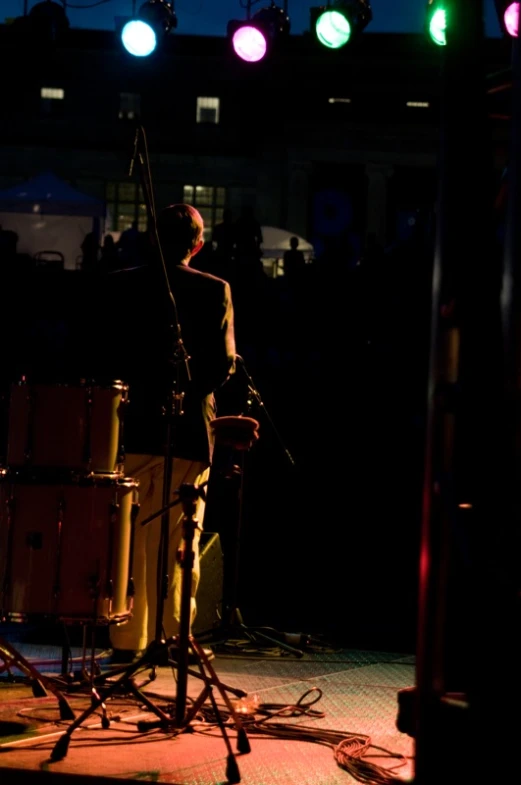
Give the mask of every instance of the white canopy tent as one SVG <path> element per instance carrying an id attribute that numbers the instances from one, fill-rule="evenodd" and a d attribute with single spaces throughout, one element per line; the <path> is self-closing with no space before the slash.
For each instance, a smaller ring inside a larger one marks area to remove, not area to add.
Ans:
<path id="1" fill-rule="evenodd" d="M 16 232 L 18 239 L 17 251 L 21 254 L 28 254 L 33 257 L 44 252 L 50 252 L 63 257 L 65 269 L 75 269 L 77 260 L 81 253 L 81 245 L 86 235 L 92 231 L 99 239 L 104 231 L 106 209 L 104 203 L 76 190 L 50 172 L 46 172 L 30 180 L 0 192 L 0 225 L 2 229 Z"/>
<path id="2" fill-rule="evenodd" d="M 292 232 L 277 227 L 267 226 L 261 226 L 263 240 L 262 247 L 263 255 L 262 259 L 265 270 L 271 276 L 276 277 L 283 274 L 282 266 L 281 262 L 284 256 L 284 252 L 290 249 L 290 241 L 292 237 L 297 237 L 298 241 L 298 250 L 302 251 L 306 262 L 311 262 L 314 256 L 314 250 L 313 245 L 303 238 Z"/>

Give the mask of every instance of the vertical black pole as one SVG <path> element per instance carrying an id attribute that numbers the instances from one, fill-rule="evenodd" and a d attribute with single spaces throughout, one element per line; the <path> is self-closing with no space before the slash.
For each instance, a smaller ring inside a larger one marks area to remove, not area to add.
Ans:
<path id="1" fill-rule="evenodd" d="M 521 705 L 521 430 L 521 38 L 512 38 L 512 98 L 510 155 L 507 170 L 507 210 L 505 232 L 501 295 L 501 317 L 503 348 L 503 396 L 500 422 L 503 427 L 500 498 L 502 516 L 494 525 L 492 543 L 488 544 L 490 574 L 496 579 L 487 597 L 495 624 L 492 641 L 501 657 L 501 665 L 495 676 L 492 693 L 487 693 L 484 711 L 497 718 L 501 726 L 507 748 L 519 743 L 521 736 L 521 713 L 514 708 Z M 499 774 L 506 782 L 508 776 L 514 781 L 513 765 L 507 757 Z"/>
<path id="2" fill-rule="evenodd" d="M 512 105 L 510 154 L 507 173 L 507 217 L 505 230 L 503 275 L 501 300 L 502 320 L 506 365 L 506 380 L 511 384 L 511 391 L 520 389 L 521 361 L 521 198 L 521 38 L 512 38 Z"/>
<path id="3" fill-rule="evenodd" d="M 481 618 L 473 595 L 481 591 L 473 527 L 478 526 L 476 511 L 485 507 L 483 499 L 485 461 L 493 441 L 492 400 L 498 401 L 499 277 L 492 250 L 492 152 L 489 140 L 486 106 L 483 7 L 479 0 L 452 0 L 448 6 L 447 45 L 441 49 L 442 116 L 440 130 L 439 181 L 433 287 L 423 513 L 420 558 L 416 698 L 417 696 L 415 778 L 418 785 L 458 784 L 469 772 L 470 760 L 448 752 L 464 744 L 464 728 L 471 715 L 464 707 L 475 686 L 474 652 Z M 460 693 L 463 699 L 455 708 L 447 702 L 448 693 Z"/>

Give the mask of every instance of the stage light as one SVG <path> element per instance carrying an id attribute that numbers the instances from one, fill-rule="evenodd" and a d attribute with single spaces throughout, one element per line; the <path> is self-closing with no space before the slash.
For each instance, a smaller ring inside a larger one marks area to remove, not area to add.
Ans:
<path id="1" fill-rule="evenodd" d="M 503 15 L 503 19 L 506 31 L 512 37 L 518 37 L 519 25 L 520 2 L 510 2 L 506 8 Z"/>
<path id="2" fill-rule="evenodd" d="M 289 35 L 290 21 L 285 11 L 273 3 L 271 6 L 259 10 L 252 18 L 245 21 L 232 20 L 228 23 L 227 32 L 234 53 L 242 60 L 249 63 L 258 62 L 273 50 L 280 40 Z"/>
<path id="3" fill-rule="evenodd" d="M 128 21 L 121 30 L 121 39 L 124 47 L 129 54 L 138 57 L 146 57 L 153 53 L 164 36 L 177 26 L 177 20 L 173 6 L 164 0 L 148 0 L 140 8 L 136 17 Z"/>
<path id="4" fill-rule="evenodd" d="M 445 46 L 447 43 L 447 31 L 449 11 L 446 4 L 438 0 L 429 0 L 427 11 L 427 25 L 429 34 L 432 41 L 439 46 Z"/>
<path id="5" fill-rule="evenodd" d="M 266 53 L 267 49 L 267 41 L 265 36 L 262 31 L 253 26 L 247 25 L 242 25 L 232 34 L 232 42 L 235 53 L 242 59 L 248 62 L 256 62 L 262 59 Z"/>
<path id="6" fill-rule="evenodd" d="M 122 42 L 127 52 L 135 56 L 148 56 L 155 50 L 157 43 L 157 38 L 153 29 L 147 24 L 140 20 L 135 19 L 128 22 L 124 27 L 121 34 Z"/>
<path id="7" fill-rule="evenodd" d="M 331 49 L 338 49 L 346 45 L 355 33 L 362 31 L 372 19 L 372 10 L 368 0 L 342 0 L 338 2 L 333 2 L 324 7 L 312 9 L 312 22 L 317 40 L 324 46 Z"/>
<path id="8" fill-rule="evenodd" d="M 63 6 L 51 0 L 45 0 L 42 2 L 38 3 L 31 8 L 27 16 L 22 17 L 18 20 L 23 26 L 35 44 L 56 43 L 69 29 L 70 25 Z"/>
<path id="9" fill-rule="evenodd" d="M 336 11 L 325 11 L 318 19 L 316 25 L 316 32 L 318 39 L 324 46 L 335 49 L 339 48 L 347 43 L 351 35 L 352 30 L 348 19 L 342 12 Z"/>

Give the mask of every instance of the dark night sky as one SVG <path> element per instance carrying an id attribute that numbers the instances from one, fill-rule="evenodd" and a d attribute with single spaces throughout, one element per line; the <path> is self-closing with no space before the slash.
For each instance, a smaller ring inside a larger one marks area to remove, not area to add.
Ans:
<path id="1" fill-rule="evenodd" d="M 178 33 L 189 35 L 225 35 L 228 20 L 245 18 L 246 13 L 240 5 L 247 0 L 176 0 L 175 7 L 178 19 Z M 372 0 L 373 19 L 366 32 L 421 32 L 427 0 Z M 87 8 L 96 0 L 71 0 L 67 11 L 72 27 L 112 29 L 115 16 L 130 16 L 132 11 L 132 0 L 106 0 L 95 7 Z M 309 7 L 322 5 L 316 0 L 289 0 L 288 5 L 292 33 L 299 34 L 309 28 Z M 23 14 L 24 0 L 1 0 L 1 18 L 13 18 Z M 499 29 L 493 0 L 484 0 L 486 11 L 486 26 L 488 35 L 499 35 Z M 253 7 L 253 11 L 268 5 L 270 0 L 259 0 Z M 35 4 L 35 0 L 26 0 L 29 9 Z M 71 6 L 85 6 L 80 10 Z M 137 8 L 141 4 L 142 0 L 137 0 Z M 278 3 L 283 6 L 283 0 Z"/>

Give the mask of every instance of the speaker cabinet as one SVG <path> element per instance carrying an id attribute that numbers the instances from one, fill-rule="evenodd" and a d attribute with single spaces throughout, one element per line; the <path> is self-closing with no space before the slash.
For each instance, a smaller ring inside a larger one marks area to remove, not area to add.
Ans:
<path id="1" fill-rule="evenodd" d="M 200 568 L 201 574 L 196 596 L 197 612 L 192 628 L 192 634 L 198 634 L 213 629 L 219 625 L 222 613 L 223 587 L 224 574 L 223 569 L 223 556 L 219 534 L 214 532 L 206 532 L 202 531 L 200 541 Z"/>

